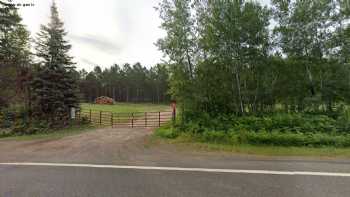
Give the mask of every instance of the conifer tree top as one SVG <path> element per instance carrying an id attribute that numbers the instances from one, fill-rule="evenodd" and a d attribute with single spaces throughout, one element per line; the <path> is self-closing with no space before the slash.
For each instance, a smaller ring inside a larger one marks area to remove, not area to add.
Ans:
<path id="1" fill-rule="evenodd" d="M 38 32 L 37 47 L 37 56 L 42 59 L 41 63 L 46 66 L 54 68 L 73 68 L 74 63 L 72 61 L 73 58 L 68 54 L 71 46 L 65 38 L 67 34 L 64 28 L 64 22 L 60 19 L 56 3 L 53 1 L 51 8 L 51 14 L 49 23 L 46 25 L 42 25 L 39 34 Z"/>
<path id="2" fill-rule="evenodd" d="M 63 28 L 63 24 L 64 25 L 59 16 L 58 9 L 55 1 L 53 1 L 51 8 L 51 13 L 49 27 L 56 28 Z"/>

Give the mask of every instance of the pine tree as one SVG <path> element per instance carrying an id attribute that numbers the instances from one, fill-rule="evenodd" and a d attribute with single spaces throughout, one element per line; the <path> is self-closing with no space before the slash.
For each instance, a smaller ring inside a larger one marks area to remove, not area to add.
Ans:
<path id="1" fill-rule="evenodd" d="M 77 83 L 74 77 L 75 67 L 72 61 L 72 57 L 68 55 L 71 46 L 64 37 L 68 34 L 64 29 L 64 23 L 60 20 L 56 4 L 54 2 L 51 8 L 51 15 L 49 25 L 42 25 L 36 43 L 36 54 L 41 60 L 37 73 L 33 81 L 33 87 L 35 107 L 34 110 L 35 114 L 39 117 L 46 117 L 49 122 L 56 124 L 68 119 L 69 111 L 70 107 L 78 107 L 77 87 Z"/>
<path id="2" fill-rule="evenodd" d="M 28 75 L 30 66 L 29 43 L 29 33 L 21 23 L 22 20 L 18 13 L 16 8 L 12 6 L 8 3 L 4 1 L 0 1 L 0 91 L 0 108 L 14 101 L 22 101 L 21 98 L 26 98 L 26 95 L 24 93 L 27 88 L 26 84 L 25 84 L 28 79 Z"/>

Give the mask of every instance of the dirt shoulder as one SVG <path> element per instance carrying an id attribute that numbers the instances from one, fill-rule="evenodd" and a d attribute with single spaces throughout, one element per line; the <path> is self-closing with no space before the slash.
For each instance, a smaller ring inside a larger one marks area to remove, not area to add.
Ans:
<path id="1" fill-rule="evenodd" d="M 307 158 L 287 157 L 271 157 L 248 155 L 241 155 L 224 152 L 213 152 L 201 151 L 189 149 L 172 144 L 162 143 L 155 143 L 151 141 L 152 130 L 141 128 L 137 129 L 133 128 L 106 128 L 71 136 L 64 137 L 60 139 L 21 141 L 0 141 L 0 163 L 9 162 L 28 162 L 63 163 L 77 163 L 100 164 L 155 166 L 209 168 L 243 169 L 282 170 L 297 170 L 322 171 L 331 171 L 350 172 L 350 160 Z"/>
<path id="2" fill-rule="evenodd" d="M 47 162 L 81 162 L 104 163 L 112 163 L 116 161 L 124 160 L 125 155 L 129 155 L 130 150 L 133 149 L 142 148 L 142 139 L 151 134 L 151 130 L 147 129 L 109 128 L 104 128 L 89 132 L 85 132 L 77 135 L 69 136 L 58 139 L 44 139 L 25 141 L 0 141 L 0 162 L 11 161 L 24 161 Z"/>

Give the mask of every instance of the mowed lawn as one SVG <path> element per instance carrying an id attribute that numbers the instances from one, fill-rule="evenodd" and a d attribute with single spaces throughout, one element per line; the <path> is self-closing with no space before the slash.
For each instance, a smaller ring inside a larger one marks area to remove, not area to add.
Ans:
<path id="1" fill-rule="evenodd" d="M 141 103 L 117 103 L 113 105 L 101 105 L 95 104 L 83 103 L 82 102 L 81 107 L 83 111 L 91 110 L 96 111 L 101 111 L 118 113 L 122 113 L 151 112 L 167 111 L 171 111 L 170 103 L 169 105 L 161 104 Z"/>

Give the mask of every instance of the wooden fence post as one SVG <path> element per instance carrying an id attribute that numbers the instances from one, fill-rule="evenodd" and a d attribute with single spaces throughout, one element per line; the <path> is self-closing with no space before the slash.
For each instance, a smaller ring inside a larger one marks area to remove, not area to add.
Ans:
<path id="1" fill-rule="evenodd" d="M 132 113 L 132 129 L 134 126 L 134 113 Z"/>
<path id="2" fill-rule="evenodd" d="M 113 112 L 111 112 L 111 124 L 113 129 L 114 125 L 114 122 L 113 117 L 114 119 L 113 114 Z"/>
<path id="3" fill-rule="evenodd" d="M 147 112 L 145 112 L 145 127 L 147 127 Z"/>
<path id="4" fill-rule="evenodd" d="M 102 125 L 102 111 L 100 111 L 99 122 L 100 120 L 100 125 Z"/>
<path id="5" fill-rule="evenodd" d="M 89 113 L 89 118 L 91 124 L 92 122 L 92 110 L 90 108 Z"/>
<path id="6" fill-rule="evenodd" d="M 172 119 L 173 121 L 172 120 L 173 126 L 174 126 L 176 122 L 176 108 L 173 108 L 172 115 Z"/>
<path id="7" fill-rule="evenodd" d="M 161 125 L 161 112 L 159 112 L 159 128 Z"/>

